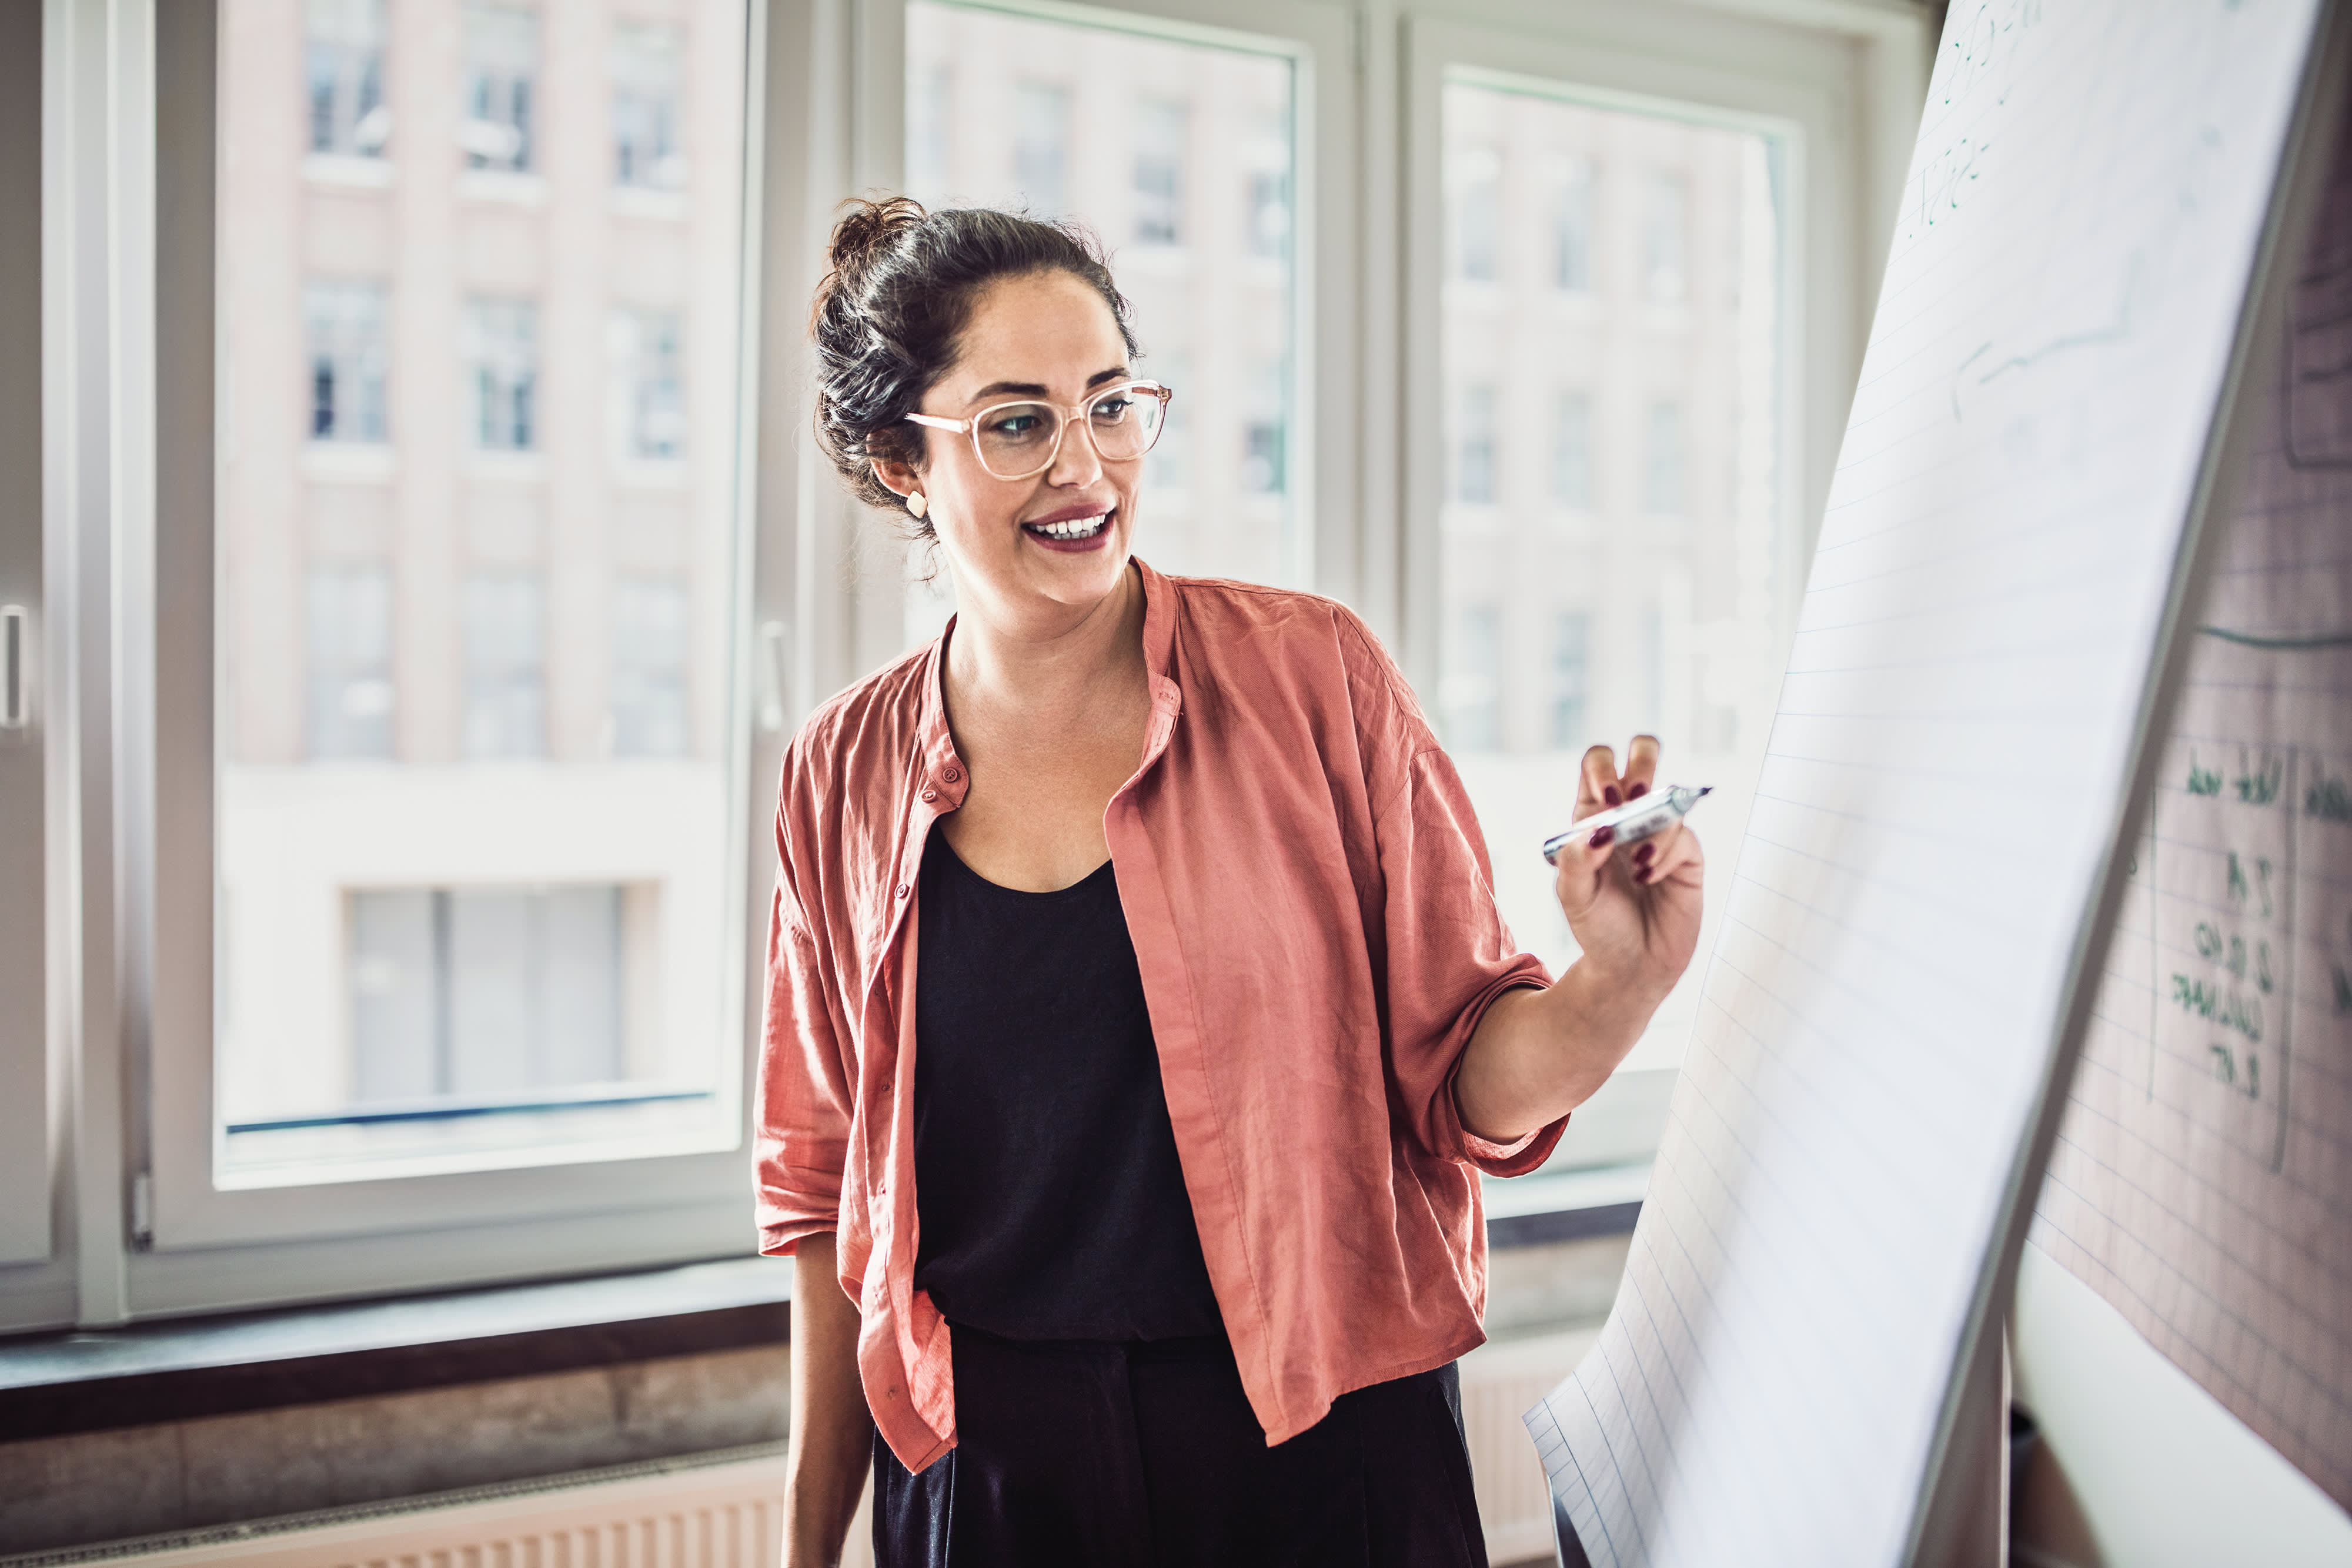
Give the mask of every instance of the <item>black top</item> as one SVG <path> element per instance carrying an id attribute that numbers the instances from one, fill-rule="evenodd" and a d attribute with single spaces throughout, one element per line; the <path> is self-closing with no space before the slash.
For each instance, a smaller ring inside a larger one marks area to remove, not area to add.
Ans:
<path id="1" fill-rule="evenodd" d="M 929 835 L 920 875 L 914 1126 L 919 1242 L 914 1280 L 948 1320 L 1013 1339 L 1155 1340 L 1223 1333 L 1181 1174 L 1136 957 L 1109 862 L 1071 887 L 1042 894 L 1003 888 L 969 870 L 936 828 Z"/>

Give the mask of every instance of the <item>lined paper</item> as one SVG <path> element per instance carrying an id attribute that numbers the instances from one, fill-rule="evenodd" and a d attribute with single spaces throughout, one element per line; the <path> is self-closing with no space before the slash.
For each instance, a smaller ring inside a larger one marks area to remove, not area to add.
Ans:
<path id="1" fill-rule="evenodd" d="M 2256 432 L 2170 735 L 2084 1051 L 2039 1203 L 2032 1239 L 2111 1301 L 2142 1333 L 2340 1503 L 2352 1509 L 2352 152 L 2339 130 L 2329 192 L 2289 306 L 2288 339 L 2277 377 L 2245 401 Z"/>
<path id="2" fill-rule="evenodd" d="M 1903 1553 L 1968 1315 L 2056 1039 L 2067 974 L 2116 826 L 2175 557 L 2231 344 L 2315 7 L 2311 0 L 2019 0 L 1952 9 L 1737 878 L 1617 1305 L 1594 1351 L 1528 1418 L 1565 1518 L 1593 1564 L 1894 1563 Z"/>

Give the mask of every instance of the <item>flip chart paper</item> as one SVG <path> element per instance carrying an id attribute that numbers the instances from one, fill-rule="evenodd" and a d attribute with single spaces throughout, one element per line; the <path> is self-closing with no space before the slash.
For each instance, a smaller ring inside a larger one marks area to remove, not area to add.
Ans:
<path id="1" fill-rule="evenodd" d="M 1564 1514 L 1593 1564 L 1892 1563 L 1903 1555 L 1969 1315 L 2057 1040 L 2069 973 L 2119 821 L 2164 609 L 2315 19 L 2312 0 L 2018 2 L 1952 11 L 1732 895 L 1619 1300 L 1595 1350 L 1528 1418 Z"/>
<path id="2" fill-rule="evenodd" d="M 2352 151 L 2339 128 L 2329 189 L 2293 293 L 2277 375 L 2244 399 L 2256 433 L 2245 478 L 2234 492 L 2216 570 L 2085 1045 L 2037 1210 L 2033 1241 L 2112 1302 L 2141 1333 L 2341 1504 L 2352 1509 Z"/>

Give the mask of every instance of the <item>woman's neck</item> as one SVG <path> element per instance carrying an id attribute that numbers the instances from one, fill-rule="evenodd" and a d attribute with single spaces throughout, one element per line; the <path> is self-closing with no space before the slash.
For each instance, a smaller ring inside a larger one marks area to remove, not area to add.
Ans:
<path id="1" fill-rule="evenodd" d="M 951 720 L 976 720 L 990 725 L 1015 719 L 1042 741 L 1056 731 L 1093 728 L 1129 706 L 1135 690 L 1148 686 L 1141 641 L 1145 598 L 1138 571 L 1131 564 L 1118 578 L 1118 586 L 1095 605 L 1017 619 L 988 612 L 992 606 L 970 605 L 958 614 L 948 646 L 945 687 Z"/>

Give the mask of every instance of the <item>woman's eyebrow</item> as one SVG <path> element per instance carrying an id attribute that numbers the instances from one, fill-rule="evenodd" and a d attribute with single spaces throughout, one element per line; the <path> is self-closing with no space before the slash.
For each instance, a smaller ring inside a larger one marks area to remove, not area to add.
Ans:
<path id="1" fill-rule="evenodd" d="M 981 388 L 968 398 L 967 405 L 983 399 L 1004 394 L 1040 398 L 1047 396 L 1048 389 L 1042 384 L 999 381 Z M 1086 383 L 1090 388 L 1110 381 L 1127 378 L 1132 373 L 1127 367 L 1122 365 L 1096 372 Z"/>

